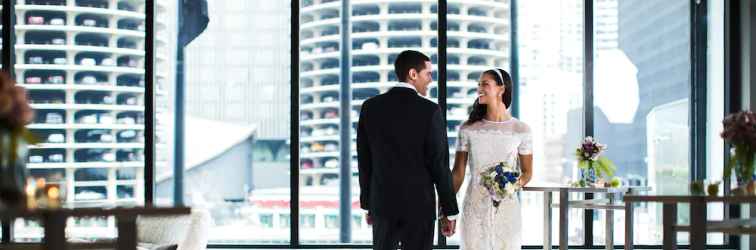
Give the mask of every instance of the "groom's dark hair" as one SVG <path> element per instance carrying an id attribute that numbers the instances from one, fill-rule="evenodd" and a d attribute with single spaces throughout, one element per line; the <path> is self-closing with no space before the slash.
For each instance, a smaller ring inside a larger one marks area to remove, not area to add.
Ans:
<path id="1" fill-rule="evenodd" d="M 430 61 L 430 58 L 424 54 L 420 52 L 412 50 L 405 50 L 399 54 L 395 60 L 394 65 L 395 71 L 397 78 L 400 82 L 405 82 L 409 74 L 410 69 L 415 69 L 418 73 L 425 68 L 425 62 Z"/>

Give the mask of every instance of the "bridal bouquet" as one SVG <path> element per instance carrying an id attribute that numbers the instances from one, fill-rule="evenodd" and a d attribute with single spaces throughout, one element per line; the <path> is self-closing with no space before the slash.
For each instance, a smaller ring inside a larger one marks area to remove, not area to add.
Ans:
<path id="1" fill-rule="evenodd" d="M 509 164 L 505 162 L 501 162 L 485 169 L 481 174 L 481 185 L 483 185 L 490 194 L 494 207 L 498 207 L 501 201 L 507 199 L 511 199 L 521 187 L 518 181 L 520 175 L 519 171 Z"/>

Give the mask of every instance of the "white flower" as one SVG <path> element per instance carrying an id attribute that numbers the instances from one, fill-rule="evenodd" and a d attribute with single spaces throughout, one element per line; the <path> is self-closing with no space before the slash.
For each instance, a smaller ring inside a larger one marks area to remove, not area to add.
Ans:
<path id="1" fill-rule="evenodd" d="M 509 195 L 511 195 L 515 193 L 517 189 L 516 184 L 507 184 L 505 188 L 505 192 Z"/>

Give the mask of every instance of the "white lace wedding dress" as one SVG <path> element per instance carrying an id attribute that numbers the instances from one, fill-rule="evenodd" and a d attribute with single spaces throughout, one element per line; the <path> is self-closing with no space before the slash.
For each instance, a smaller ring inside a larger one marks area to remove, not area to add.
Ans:
<path id="1" fill-rule="evenodd" d="M 480 174 L 486 166 L 499 162 L 505 161 L 514 166 L 520 166 L 517 163 L 518 155 L 532 155 L 532 137 L 528 125 L 512 117 L 512 119 L 501 122 L 495 122 L 483 120 L 470 125 L 462 126 L 459 132 L 457 144 L 457 151 L 468 152 L 468 172 L 467 188 L 464 199 L 462 215 L 460 219 L 461 249 L 466 250 L 520 250 L 522 221 L 519 199 L 515 198 L 503 201 L 495 208 L 486 189 L 480 183 Z"/>

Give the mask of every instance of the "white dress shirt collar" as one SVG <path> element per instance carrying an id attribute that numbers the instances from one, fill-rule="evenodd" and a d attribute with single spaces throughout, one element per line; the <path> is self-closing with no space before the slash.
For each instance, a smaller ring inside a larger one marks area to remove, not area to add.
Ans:
<path id="1" fill-rule="evenodd" d="M 408 83 L 402 82 L 396 82 L 398 83 L 394 86 L 397 87 L 409 88 L 416 91 L 417 93 L 417 89 L 412 85 Z"/>

